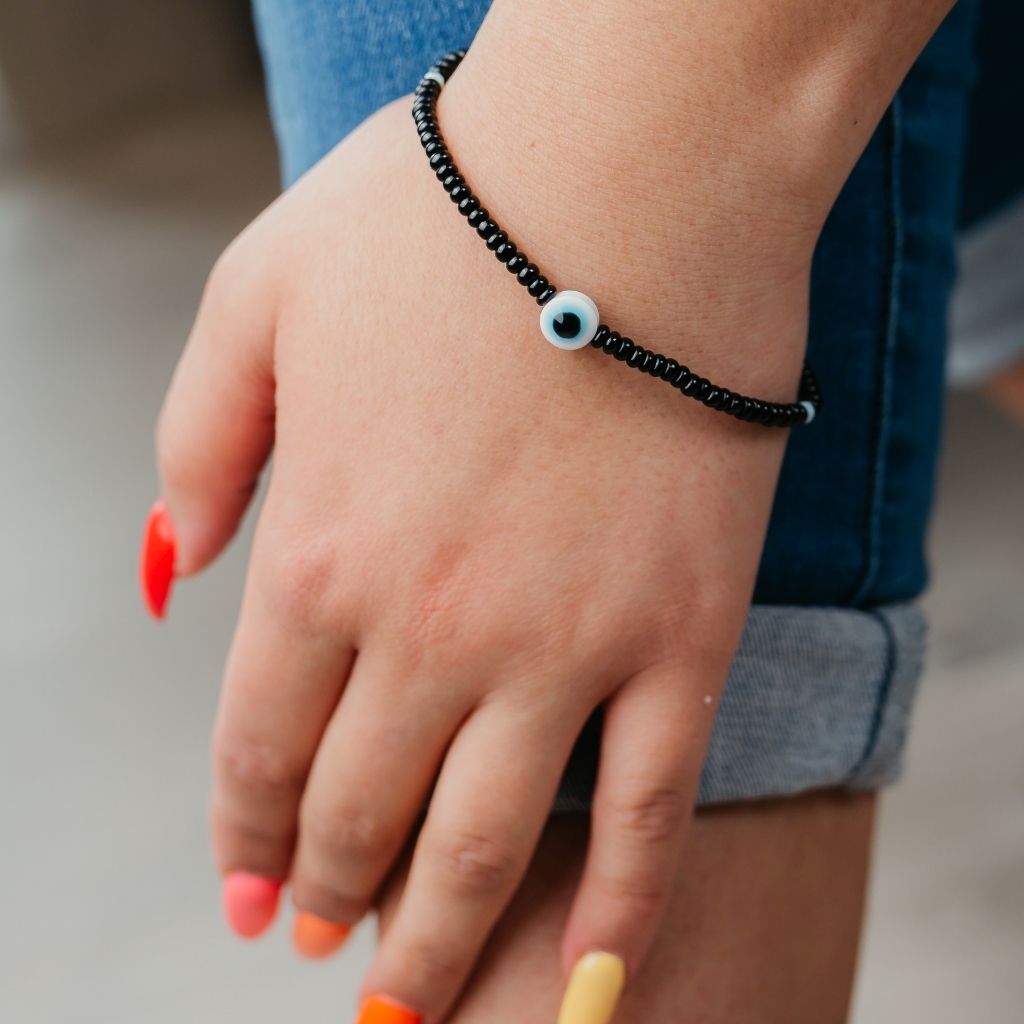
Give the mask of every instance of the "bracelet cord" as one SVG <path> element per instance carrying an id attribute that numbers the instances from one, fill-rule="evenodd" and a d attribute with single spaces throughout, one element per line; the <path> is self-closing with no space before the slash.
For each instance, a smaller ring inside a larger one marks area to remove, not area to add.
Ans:
<path id="1" fill-rule="evenodd" d="M 438 125 L 436 105 L 441 90 L 467 53 L 462 49 L 447 54 L 425 74 L 415 90 L 412 114 L 424 150 L 432 170 L 451 200 L 496 258 L 543 308 L 559 291 L 516 245 L 474 194 L 456 165 Z M 712 383 L 676 360 L 654 352 L 600 323 L 589 344 L 631 367 L 670 384 L 683 395 L 741 420 L 766 426 L 788 428 L 811 423 L 821 410 L 821 393 L 810 365 L 804 362 L 796 402 L 780 403 L 750 397 Z"/>

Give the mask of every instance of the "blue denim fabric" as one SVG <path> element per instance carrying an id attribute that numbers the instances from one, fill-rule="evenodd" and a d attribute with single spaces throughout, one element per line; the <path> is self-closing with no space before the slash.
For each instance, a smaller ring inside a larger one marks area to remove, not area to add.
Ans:
<path id="1" fill-rule="evenodd" d="M 905 604 L 922 590 L 926 577 L 923 547 L 939 441 L 945 350 L 945 310 L 952 280 L 965 107 L 972 71 L 973 2 L 961 0 L 913 68 L 836 202 L 816 250 L 812 279 L 809 355 L 824 392 L 824 409 L 812 426 L 794 432 L 787 451 L 750 617 L 719 710 L 701 784 L 700 803 L 795 793 L 816 786 L 878 787 L 898 775 L 909 711 L 920 668 L 924 631 L 919 612 Z M 446 51 L 470 44 L 489 0 L 254 0 L 285 184 L 291 183 L 377 108 L 413 88 L 423 72 Z M 599 753 L 600 721 L 596 716 L 585 729 L 566 774 L 555 810 L 587 808 Z"/>
<path id="2" fill-rule="evenodd" d="M 1024 35 L 1024 5 L 1018 0 L 981 0 L 976 45 L 979 66 L 977 79 L 970 98 L 961 220 L 961 227 L 970 228 L 996 214 L 1024 193 L 1024 131 L 1021 124 L 1024 107 L 1024 65 L 1021 60 Z"/>

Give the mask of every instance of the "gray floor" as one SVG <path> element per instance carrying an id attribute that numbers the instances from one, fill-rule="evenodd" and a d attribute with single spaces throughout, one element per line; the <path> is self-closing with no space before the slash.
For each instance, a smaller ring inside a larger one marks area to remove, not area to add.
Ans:
<path id="1" fill-rule="evenodd" d="M 261 946 L 243 947 L 228 939 L 218 920 L 216 884 L 207 857 L 204 816 L 208 730 L 220 668 L 238 598 L 244 543 L 182 595 L 167 626 L 158 629 L 140 613 L 135 578 L 138 531 L 155 486 L 151 455 L 151 423 L 212 258 L 273 192 L 273 156 L 260 110 L 255 103 L 208 113 L 34 166 L 0 161 L 0 815 L 4 924 L 0 931 L 0 1019 L 6 1022 L 138 1024 L 344 1018 L 369 939 L 333 968 L 310 968 L 293 961 L 280 934 Z M 910 779 L 886 800 L 856 1021 L 860 1024 L 1002 1024 L 1024 1018 L 1024 619 L 1019 595 L 1024 558 L 1024 435 L 969 398 L 954 402 L 935 545 L 935 650 L 912 745 Z"/>

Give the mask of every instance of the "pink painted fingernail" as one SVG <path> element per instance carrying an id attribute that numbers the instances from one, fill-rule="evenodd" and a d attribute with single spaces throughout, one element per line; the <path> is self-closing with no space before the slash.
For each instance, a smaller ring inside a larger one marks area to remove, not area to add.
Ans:
<path id="1" fill-rule="evenodd" d="M 276 916 L 282 883 L 259 875 L 237 870 L 227 875 L 222 882 L 222 894 L 224 914 L 229 926 L 238 936 L 249 939 L 258 937 L 270 926 Z"/>

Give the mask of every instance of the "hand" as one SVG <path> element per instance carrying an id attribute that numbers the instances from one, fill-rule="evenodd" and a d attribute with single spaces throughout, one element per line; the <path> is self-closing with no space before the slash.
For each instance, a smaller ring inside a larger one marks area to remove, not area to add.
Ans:
<path id="1" fill-rule="evenodd" d="M 332 922 L 354 923 L 366 912 L 429 799 L 405 893 L 363 989 L 411 1006 L 429 1022 L 441 1021 L 526 868 L 577 732 L 597 706 L 606 711 L 589 858 L 562 945 L 566 967 L 590 949 L 612 952 L 634 972 L 653 937 L 690 812 L 718 696 L 745 618 L 785 437 L 709 411 L 591 351 L 560 353 L 539 338 L 537 308 L 486 253 L 430 175 L 402 101 L 374 117 L 244 233 L 215 268 L 160 420 L 158 446 L 164 496 L 177 532 L 179 575 L 198 572 L 230 539 L 273 443 L 274 467 L 256 536 L 216 729 L 213 825 L 219 869 L 290 881 L 297 907 Z M 628 191 L 596 206 L 585 192 L 567 209 L 565 179 L 524 190 L 497 171 L 473 176 L 494 213 L 558 281 L 596 296 L 609 322 L 741 390 L 791 400 L 804 337 L 811 232 L 774 231 L 766 206 L 758 226 L 735 229 L 736 196 L 716 207 L 706 194 L 679 195 L 679 223 L 688 224 L 685 202 L 699 213 L 683 260 L 676 232 L 643 232 L 654 209 Z M 454 83 L 442 109 L 456 153 L 460 117 L 480 116 L 480 103 L 462 106 Z M 754 261 L 744 250 L 755 233 L 772 258 Z"/>

